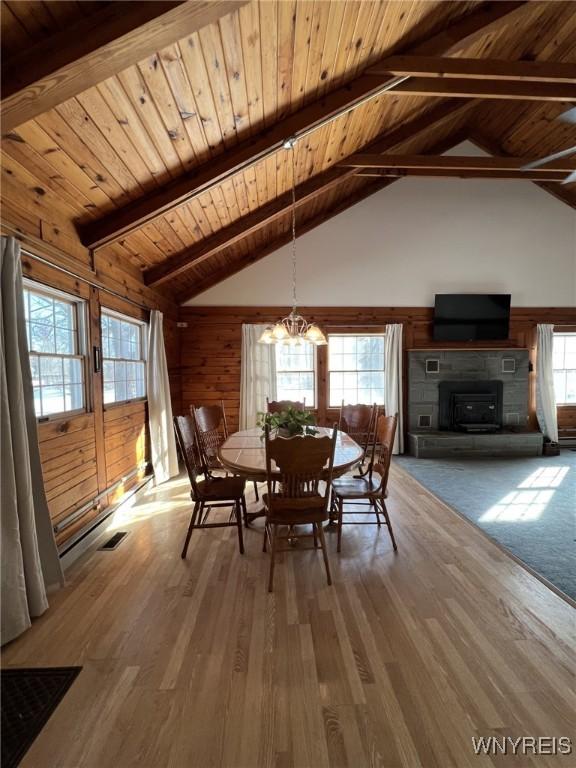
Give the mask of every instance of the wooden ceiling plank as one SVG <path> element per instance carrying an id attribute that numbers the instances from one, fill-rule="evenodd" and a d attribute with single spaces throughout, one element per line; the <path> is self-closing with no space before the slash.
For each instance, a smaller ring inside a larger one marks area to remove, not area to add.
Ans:
<path id="1" fill-rule="evenodd" d="M 80 20 L 70 27 L 38 43 L 7 62 L 2 71 L 2 96 L 3 130 L 8 131 L 73 97 L 78 93 L 106 79 L 188 34 L 207 25 L 244 4 L 245 0 L 210 0 L 187 2 L 155 2 L 135 3 L 118 1 L 105 6 L 102 10 Z"/>
<path id="2" fill-rule="evenodd" d="M 253 133 L 262 129 L 264 124 L 264 109 L 261 40 L 263 32 L 260 26 L 260 20 L 258 7 L 259 3 L 252 2 L 242 7 L 238 13 L 240 28 L 243 59 L 245 74 L 245 82 L 250 126 Z"/>
<path id="3" fill-rule="evenodd" d="M 78 189 L 89 201 L 86 207 L 91 209 L 95 214 L 99 211 L 113 210 L 115 206 L 111 199 L 101 188 L 94 184 L 92 178 L 74 162 L 54 140 L 46 133 L 36 121 L 31 121 L 19 127 L 17 132 L 13 132 L 3 139 L 3 143 L 14 142 L 27 144 L 30 150 L 39 154 L 49 163 L 53 170 L 53 174 L 69 181 L 73 189 Z"/>
<path id="4" fill-rule="evenodd" d="M 265 35 L 260 37 L 262 68 L 262 93 L 265 125 L 272 125 L 277 118 L 278 93 L 277 89 L 278 45 L 278 3 L 272 2 L 258 3 L 260 18 L 260 28 L 265 30 Z"/>
<path id="5" fill-rule="evenodd" d="M 342 4 L 345 5 L 339 43 L 332 66 L 332 70 L 330 80 L 330 87 L 337 88 L 341 86 L 346 78 L 347 69 L 351 55 L 353 33 L 356 26 L 361 4 L 350 0 Z"/>
<path id="6" fill-rule="evenodd" d="M 561 101 L 572 102 L 576 101 L 576 83 L 556 82 L 538 82 L 503 80 L 481 80 L 461 78 L 410 78 L 388 91 L 388 95 L 453 97 L 466 98 L 519 100 L 536 101 Z"/>
<path id="7" fill-rule="evenodd" d="M 173 279 L 248 236 L 257 232 L 274 221 L 289 213 L 292 205 L 292 192 L 287 192 L 265 205 L 257 206 L 252 213 L 233 222 L 230 226 L 220 230 L 183 253 L 179 254 L 144 274 L 146 285 L 157 285 Z M 440 105 L 440 106 L 383 136 L 372 146 L 388 150 L 401 146 L 403 142 L 425 133 L 434 127 L 440 125 L 471 108 L 470 104 Z M 308 206 L 315 198 L 354 176 L 355 168 L 334 167 L 298 185 L 296 192 L 296 207 Z"/>
<path id="8" fill-rule="evenodd" d="M 193 93 L 185 71 L 179 46 L 175 44 L 159 52 L 159 56 L 166 79 L 172 93 L 176 107 L 180 116 L 195 156 L 198 163 L 206 162 L 211 155 L 195 101 Z M 230 14 L 227 18 L 234 14 Z"/>
<path id="9" fill-rule="evenodd" d="M 117 78 L 110 78 L 97 86 L 97 89 L 113 115 L 116 121 L 122 128 L 138 152 L 150 175 L 154 177 L 159 184 L 164 183 L 172 177 L 162 158 L 148 134 L 136 110 L 132 104 L 120 82 Z"/>
<path id="10" fill-rule="evenodd" d="M 179 109 L 173 95 L 163 68 L 159 54 L 155 53 L 138 63 L 137 67 L 148 97 L 153 102 L 160 120 L 158 130 L 166 134 L 167 139 L 178 156 L 183 171 L 189 171 L 199 164 Z"/>
<path id="11" fill-rule="evenodd" d="M 100 126 L 105 138 L 114 149 L 136 181 L 144 192 L 158 187 L 158 182 L 152 177 L 140 151 L 138 151 L 131 141 L 129 136 L 120 124 L 97 88 L 91 88 L 78 95 L 77 100 L 85 112 L 85 117 L 89 117 L 94 124 Z"/>
<path id="12" fill-rule="evenodd" d="M 302 107 L 305 93 L 306 76 L 310 54 L 311 29 L 314 3 L 310 0 L 298 0 L 296 7 L 295 29 L 294 52 L 297 54 L 293 56 L 292 69 L 290 110 L 294 112 Z"/>
<path id="13" fill-rule="evenodd" d="M 392 56 L 378 65 L 367 70 L 368 74 L 380 75 L 388 73 L 397 76 L 404 75 L 421 78 L 454 78 L 553 83 L 576 84 L 576 64 L 541 61 L 510 61 L 437 57 L 403 56 Z"/>
<path id="14" fill-rule="evenodd" d="M 178 43 L 183 64 L 197 106 L 198 114 L 208 144 L 209 152 L 216 154 L 224 149 L 224 143 L 212 92 L 210 87 L 201 87 L 201 84 L 208 83 L 209 79 L 198 33 L 193 33 Z"/>
<path id="15" fill-rule="evenodd" d="M 234 147 L 238 142 L 237 129 L 232 102 L 229 80 L 227 76 L 225 65 L 225 59 L 219 26 L 211 25 L 199 31 L 198 35 L 204 59 L 205 69 L 217 109 L 217 118 L 219 122 L 223 145 L 228 149 Z"/>
<path id="16" fill-rule="evenodd" d="M 168 171 L 173 178 L 178 178 L 183 170 L 179 156 L 169 136 L 153 99 L 147 87 L 141 72 L 137 67 L 131 67 L 118 74 L 117 80 L 130 102 L 146 132 Z"/>
<path id="17" fill-rule="evenodd" d="M 153 193 L 82 230 L 81 235 L 83 243 L 92 248 L 97 248 L 120 237 L 135 228 L 177 206 L 277 151 L 288 136 L 297 135 L 313 130 L 345 109 L 350 108 L 380 89 L 387 80 L 382 77 L 362 75 L 346 86 L 328 94 L 322 101 L 314 103 L 275 124 L 269 131 L 255 139 L 247 140 L 233 150 L 228 152 L 220 159 L 199 168 L 193 175 L 189 175 Z M 493 26 L 498 20 L 507 19 L 525 10 L 526 4 L 501 2 L 489 7 L 489 13 L 484 6 L 478 11 L 474 12 L 463 27 L 461 20 L 454 25 L 458 30 L 464 29 L 465 37 L 454 43 L 454 38 L 445 31 L 438 36 L 442 43 L 436 43 L 436 54 L 448 55 L 468 40 L 474 38 L 486 25 Z"/>
<path id="18" fill-rule="evenodd" d="M 118 153 L 118 148 L 109 142 L 87 113 L 78 99 L 72 99 L 58 106 L 55 111 L 86 147 L 90 147 L 91 151 L 107 169 L 109 176 L 114 178 L 119 186 L 130 199 L 138 199 L 139 195 L 143 193 L 143 189 L 123 159 Z"/>
<path id="19" fill-rule="evenodd" d="M 402 155 L 398 154 L 385 155 L 381 154 L 366 154 L 358 153 L 338 164 L 342 167 L 400 169 L 438 169 L 471 171 L 475 170 L 498 171 L 520 171 L 540 158 L 519 158 L 491 156 L 487 157 L 461 156 Z M 569 173 L 576 171 L 576 161 L 567 158 L 547 163 L 546 167 L 532 169 L 536 175 L 541 172 L 555 171 Z"/>
<path id="20" fill-rule="evenodd" d="M 339 51 L 341 47 L 341 42 L 344 26 L 344 22 L 346 7 L 345 2 L 331 2 L 329 5 L 329 16 L 328 25 L 330 32 L 326 37 L 325 45 L 322 52 L 320 81 L 317 91 L 317 97 L 320 98 L 329 88 L 333 82 L 333 73 L 336 60 Z"/>
<path id="21" fill-rule="evenodd" d="M 244 63 L 239 13 L 227 15 L 220 23 L 220 32 L 225 61 L 226 75 L 229 85 L 232 107 L 236 129 L 236 133 L 240 136 L 245 136 L 252 133 L 249 110 L 247 90 L 247 74 Z"/>
<path id="22" fill-rule="evenodd" d="M 130 200 L 123 189 L 109 172 L 105 164 L 96 156 L 91 147 L 86 145 L 67 123 L 65 119 L 55 110 L 50 111 L 38 117 L 36 122 L 56 146 L 65 148 L 66 155 L 89 176 L 94 186 L 102 190 L 116 206 L 126 203 Z"/>
<path id="23" fill-rule="evenodd" d="M 306 81 L 304 90 L 308 101 L 318 97 L 318 86 L 321 82 L 323 52 L 327 41 L 329 28 L 330 10 L 335 3 L 329 2 L 315 2 L 312 19 L 312 32 L 310 48 L 306 73 Z M 268 3 L 262 3 L 261 6 Z"/>

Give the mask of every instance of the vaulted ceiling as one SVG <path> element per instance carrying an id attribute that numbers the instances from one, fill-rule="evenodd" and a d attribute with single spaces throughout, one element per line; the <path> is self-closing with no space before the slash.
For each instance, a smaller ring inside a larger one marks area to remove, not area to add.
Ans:
<path id="1" fill-rule="evenodd" d="M 176 3 L 1 2 L 4 63 L 3 202 L 6 217 L 31 218 L 38 213 L 73 253 L 79 241 L 142 271 L 147 284 L 163 286 L 178 302 L 186 300 L 284 244 L 290 236 L 291 155 L 281 145 L 290 135 L 298 138 L 295 151 L 299 235 L 394 180 L 362 177 L 339 163 L 359 150 L 381 153 L 439 154 L 468 136 L 493 154 L 538 158 L 576 145 L 576 126 L 561 119 L 576 103 L 576 77 L 565 84 L 539 83 L 534 99 L 520 76 L 514 89 L 480 79 L 466 81 L 413 77 L 373 96 L 391 81 L 389 56 L 401 54 L 481 60 L 576 63 L 576 2 L 353 2 L 342 0 Z M 576 208 L 576 184 L 545 183 L 546 189 Z"/>

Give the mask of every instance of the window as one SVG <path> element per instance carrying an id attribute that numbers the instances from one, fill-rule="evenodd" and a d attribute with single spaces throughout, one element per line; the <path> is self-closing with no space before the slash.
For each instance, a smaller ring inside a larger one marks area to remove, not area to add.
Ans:
<path id="1" fill-rule="evenodd" d="M 107 311 L 103 311 L 101 319 L 103 370 L 104 403 L 122 402 L 145 397 L 146 393 L 145 374 L 145 335 L 146 327 L 144 323 Z"/>
<path id="2" fill-rule="evenodd" d="M 312 343 L 305 341 L 296 346 L 282 345 L 275 345 L 276 359 L 277 400 L 305 401 L 307 407 L 315 407 L 316 402 L 315 391 L 315 347 Z"/>
<path id="3" fill-rule="evenodd" d="M 358 335 L 348 334 L 344 335 L 328 335 L 329 407 L 339 407 L 344 399 L 345 404 L 384 404 L 384 334 Z"/>
<path id="4" fill-rule="evenodd" d="M 85 410 L 86 405 L 85 384 L 85 371 L 84 302 L 55 290 L 42 287 L 34 287 L 26 280 L 24 291 L 25 318 L 36 416 L 42 418 L 68 412 Z"/>
<path id="5" fill-rule="evenodd" d="M 572 404 L 576 405 L 576 333 L 554 333 L 553 357 L 554 383 L 556 400 L 558 404 Z"/>

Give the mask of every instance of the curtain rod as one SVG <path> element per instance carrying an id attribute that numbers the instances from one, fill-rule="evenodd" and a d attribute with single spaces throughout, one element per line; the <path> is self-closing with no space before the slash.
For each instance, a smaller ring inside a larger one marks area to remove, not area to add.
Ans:
<path id="1" fill-rule="evenodd" d="M 150 309 L 142 304 L 136 302 L 109 288 L 103 286 L 84 277 L 78 275 L 64 267 L 53 263 L 49 260 L 34 253 L 21 246 L 22 253 L 27 255 L 27 256 L 43 263 L 54 269 L 64 273 L 86 284 L 117 297 L 128 303 L 133 305 L 141 309 Z"/>

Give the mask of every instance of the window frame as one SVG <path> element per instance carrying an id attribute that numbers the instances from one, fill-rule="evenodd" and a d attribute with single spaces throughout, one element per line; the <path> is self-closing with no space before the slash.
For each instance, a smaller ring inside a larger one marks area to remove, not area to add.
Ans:
<path id="1" fill-rule="evenodd" d="M 149 323 L 139 318 L 131 316 L 105 306 L 100 306 L 100 312 L 99 325 L 100 329 L 102 385 L 102 402 L 104 411 L 113 408 L 133 403 L 146 402 L 148 398 L 147 386 L 148 344 Z M 105 389 L 104 368 L 105 362 L 144 362 L 144 383 L 145 393 L 144 395 L 124 400 L 105 401 Z M 142 356 L 136 359 L 106 357 L 104 354 L 104 347 L 102 329 L 102 317 L 106 315 L 139 327 L 141 355 Z"/>
<path id="2" fill-rule="evenodd" d="M 77 343 L 77 354 L 72 355 L 60 353 L 52 353 L 33 351 L 26 340 L 29 358 L 33 355 L 39 358 L 57 357 L 68 359 L 79 359 L 81 363 L 82 377 L 83 407 L 61 411 L 49 414 L 35 414 L 37 423 L 43 423 L 70 418 L 72 416 L 89 413 L 93 411 L 92 395 L 90 384 L 90 360 L 88 354 L 88 301 L 81 297 L 25 277 L 23 277 L 23 299 L 26 291 L 67 302 L 72 305 L 74 309 L 76 326 L 75 331 Z M 30 322 L 29 317 L 26 323 Z"/>
<path id="3" fill-rule="evenodd" d="M 564 330 L 555 330 L 553 333 L 555 343 L 557 335 L 559 337 L 572 337 L 576 339 L 576 330 L 572 330 L 568 331 Z M 576 401 L 570 402 L 556 400 L 557 407 L 570 408 L 576 408 Z M 553 363 L 553 378 L 557 370 L 558 371 L 571 372 L 576 372 L 576 367 L 572 368 L 555 368 Z M 564 364 L 565 362 L 565 354 L 564 356 Z M 555 398 L 556 396 L 556 390 L 555 392 Z"/>
<path id="4" fill-rule="evenodd" d="M 312 349 L 312 367 L 311 371 L 313 376 L 313 380 L 314 402 L 311 404 L 307 402 L 305 404 L 305 410 L 318 410 L 318 347 L 311 342 L 304 342 L 311 345 Z M 289 398 L 281 397 L 278 391 L 278 361 L 276 357 L 275 363 L 275 367 L 277 398 L 278 400 L 293 399 Z M 279 371 L 282 373 L 310 373 L 310 369 L 299 369 L 295 370 L 291 370 Z M 277 349 L 282 345 L 277 343 L 274 350 L 276 355 Z"/>
<path id="5" fill-rule="evenodd" d="M 331 373 L 343 373 L 352 371 L 341 371 L 339 370 L 331 371 L 330 364 L 330 338 L 335 336 L 342 337 L 350 336 L 357 337 L 379 337 L 383 338 L 385 343 L 386 330 L 385 327 L 371 327 L 351 328 L 341 329 L 337 328 L 327 329 L 327 339 L 328 343 L 326 348 L 326 411 L 334 411 L 341 408 L 341 401 L 336 405 L 331 405 Z M 384 351 L 382 372 L 385 374 L 385 353 Z M 385 397 L 385 384 L 384 386 L 384 399 Z M 367 404 L 372 406 L 372 402 Z M 357 368 L 354 372 L 358 372 Z"/>

